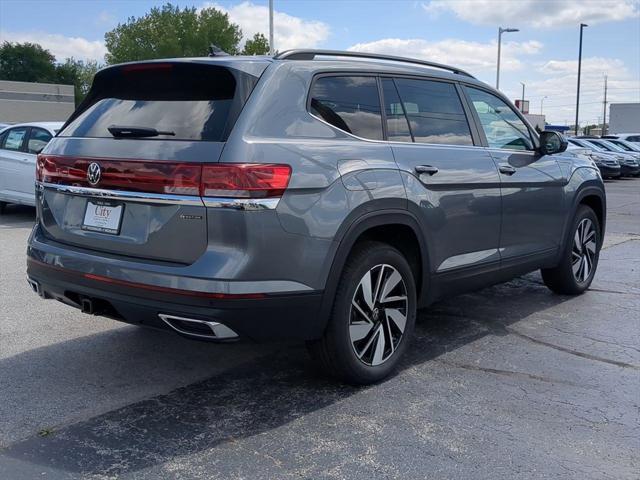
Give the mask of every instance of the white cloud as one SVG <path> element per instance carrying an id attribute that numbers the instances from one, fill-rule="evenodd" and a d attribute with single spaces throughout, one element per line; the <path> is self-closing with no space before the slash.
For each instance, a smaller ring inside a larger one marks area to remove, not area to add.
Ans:
<path id="1" fill-rule="evenodd" d="M 592 24 L 631 19 L 640 15 L 640 3 L 636 0 L 548 0 L 543 2 L 536 0 L 433 0 L 422 5 L 428 13 L 436 15 L 442 12 L 451 12 L 461 19 L 475 24 L 513 26 L 528 25 L 541 28 L 556 27 L 570 25 L 575 26 L 581 22 Z"/>
<path id="2" fill-rule="evenodd" d="M 487 43 L 473 42 L 455 39 L 442 40 L 434 42 L 421 39 L 406 39 L 388 38 L 366 43 L 360 43 L 352 46 L 348 50 L 376 53 L 382 53 L 419 58 L 452 65 L 475 72 L 495 69 L 497 53 L 497 46 L 495 41 Z M 501 57 L 501 70 L 506 71 L 522 69 L 524 63 L 518 57 L 537 54 L 542 48 L 542 43 L 533 40 L 521 43 L 517 42 L 503 42 Z"/>
<path id="3" fill-rule="evenodd" d="M 40 44 L 44 48 L 48 50 L 55 56 L 57 61 L 61 62 L 70 57 L 82 60 L 97 60 L 103 63 L 106 49 L 103 41 L 98 40 L 94 41 L 88 40 L 82 37 L 68 37 L 63 35 L 40 32 L 18 32 L 0 31 L 0 42 L 4 41 L 17 42 L 21 43 L 28 42 Z"/>
<path id="4" fill-rule="evenodd" d="M 104 10 L 99 13 L 96 19 L 95 23 L 99 26 L 113 27 L 118 23 L 117 18 L 114 14 Z"/>
<path id="5" fill-rule="evenodd" d="M 315 48 L 329 37 L 330 29 L 328 25 L 319 21 L 307 20 L 274 10 L 274 40 L 275 48 L 280 51 L 295 48 Z M 201 8 L 212 7 L 227 13 L 231 21 L 239 25 L 244 35 L 242 44 L 256 33 L 262 33 L 268 38 L 269 30 L 268 7 L 254 4 L 246 1 L 226 9 L 217 3 L 209 2 L 204 3 Z"/>

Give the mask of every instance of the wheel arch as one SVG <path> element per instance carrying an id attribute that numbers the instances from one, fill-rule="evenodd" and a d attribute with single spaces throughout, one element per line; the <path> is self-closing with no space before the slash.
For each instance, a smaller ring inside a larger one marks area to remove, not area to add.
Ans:
<path id="1" fill-rule="evenodd" d="M 429 255 L 426 241 L 416 218 L 408 210 L 398 209 L 387 209 L 363 214 L 351 222 L 344 222 L 338 232 L 335 252 L 327 275 L 321 308 L 319 313 L 321 321 L 325 327 L 329 318 L 340 276 L 349 255 L 359 242 L 367 240 L 378 240 L 394 246 L 408 257 L 408 261 L 415 275 L 418 300 L 418 306 L 424 305 L 426 298 L 427 286 L 429 278 Z M 406 238 L 402 233 L 412 236 Z"/>

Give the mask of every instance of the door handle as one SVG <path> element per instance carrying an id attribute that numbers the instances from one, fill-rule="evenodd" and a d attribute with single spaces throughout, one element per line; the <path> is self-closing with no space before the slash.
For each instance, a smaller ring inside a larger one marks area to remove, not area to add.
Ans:
<path id="1" fill-rule="evenodd" d="M 415 171 L 420 174 L 425 173 L 430 175 L 431 176 L 437 173 L 438 173 L 439 169 L 436 167 L 429 165 L 420 165 L 415 167 Z"/>
<path id="2" fill-rule="evenodd" d="M 514 175 L 512 174 L 516 173 L 516 169 L 513 167 L 509 165 L 500 165 L 499 169 L 500 173 L 507 175 Z"/>

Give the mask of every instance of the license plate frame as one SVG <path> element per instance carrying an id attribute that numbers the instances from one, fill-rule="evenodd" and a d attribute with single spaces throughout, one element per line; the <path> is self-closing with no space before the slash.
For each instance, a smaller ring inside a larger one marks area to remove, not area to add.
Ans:
<path id="1" fill-rule="evenodd" d="M 81 227 L 82 230 L 108 234 L 113 235 L 119 235 L 121 228 L 125 207 L 124 203 L 119 202 L 89 199 L 86 204 Z"/>

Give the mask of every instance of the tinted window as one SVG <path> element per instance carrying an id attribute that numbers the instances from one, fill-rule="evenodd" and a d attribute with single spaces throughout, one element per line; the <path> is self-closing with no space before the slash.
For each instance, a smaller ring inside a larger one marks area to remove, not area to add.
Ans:
<path id="1" fill-rule="evenodd" d="M 399 97 L 393 80 L 386 78 L 382 80 L 383 95 L 385 106 L 388 140 L 400 142 L 413 142 L 407 119 L 405 115 L 404 108 Z"/>
<path id="2" fill-rule="evenodd" d="M 322 119 L 340 129 L 357 136 L 365 138 L 379 140 L 383 140 L 382 127 L 382 121 L 379 97 L 376 77 L 341 76 L 339 77 L 321 77 L 314 82 L 311 93 L 311 112 Z"/>
<path id="3" fill-rule="evenodd" d="M 473 143 L 468 123 L 461 102 L 454 85 L 449 83 L 431 81 L 397 78 L 395 82 L 406 113 L 415 142 L 457 145 L 472 145 Z"/>
<path id="4" fill-rule="evenodd" d="M 147 68 L 150 64 L 133 64 L 96 76 L 93 87 L 96 91 L 91 105 L 76 118 L 61 132 L 59 136 L 88 137 L 112 137 L 107 128 L 113 125 L 121 126 L 150 127 L 163 132 L 173 132 L 175 135 L 159 135 L 157 139 L 223 141 L 228 134 L 228 123 L 232 123 L 230 111 L 238 112 L 236 93 L 236 80 L 226 68 L 188 64 L 160 64 L 154 68 Z"/>
<path id="5" fill-rule="evenodd" d="M 52 136 L 49 132 L 45 130 L 40 128 L 33 127 L 32 126 L 27 148 L 29 153 L 36 154 L 41 152 L 42 150 L 50 140 Z"/>
<path id="6" fill-rule="evenodd" d="M 533 144 L 530 133 L 528 128 L 511 107 L 502 100 L 494 95 L 484 91 L 467 87 L 467 92 L 478 115 L 489 146 L 495 148 L 514 150 L 533 150 Z"/>
<path id="7" fill-rule="evenodd" d="M 608 140 L 612 143 L 616 145 L 626 151 L 633 151 L 633 149 L 623 143 L 613 140 Z"/>
<path id="8" fill-rule="evenodd" d="M 21 150 L 27 133 L 27 128 L 15 128 L 6 132 L 6 136 L 4 140 L 3 147 L 4 149 L 17 151 Z"/>
<path id="9" fill-rule="evenodd" d="M 634 142 L 640 142 L 640 136 L 629 136 L 628 138 L 627 136 L 627 141 Z"/>

